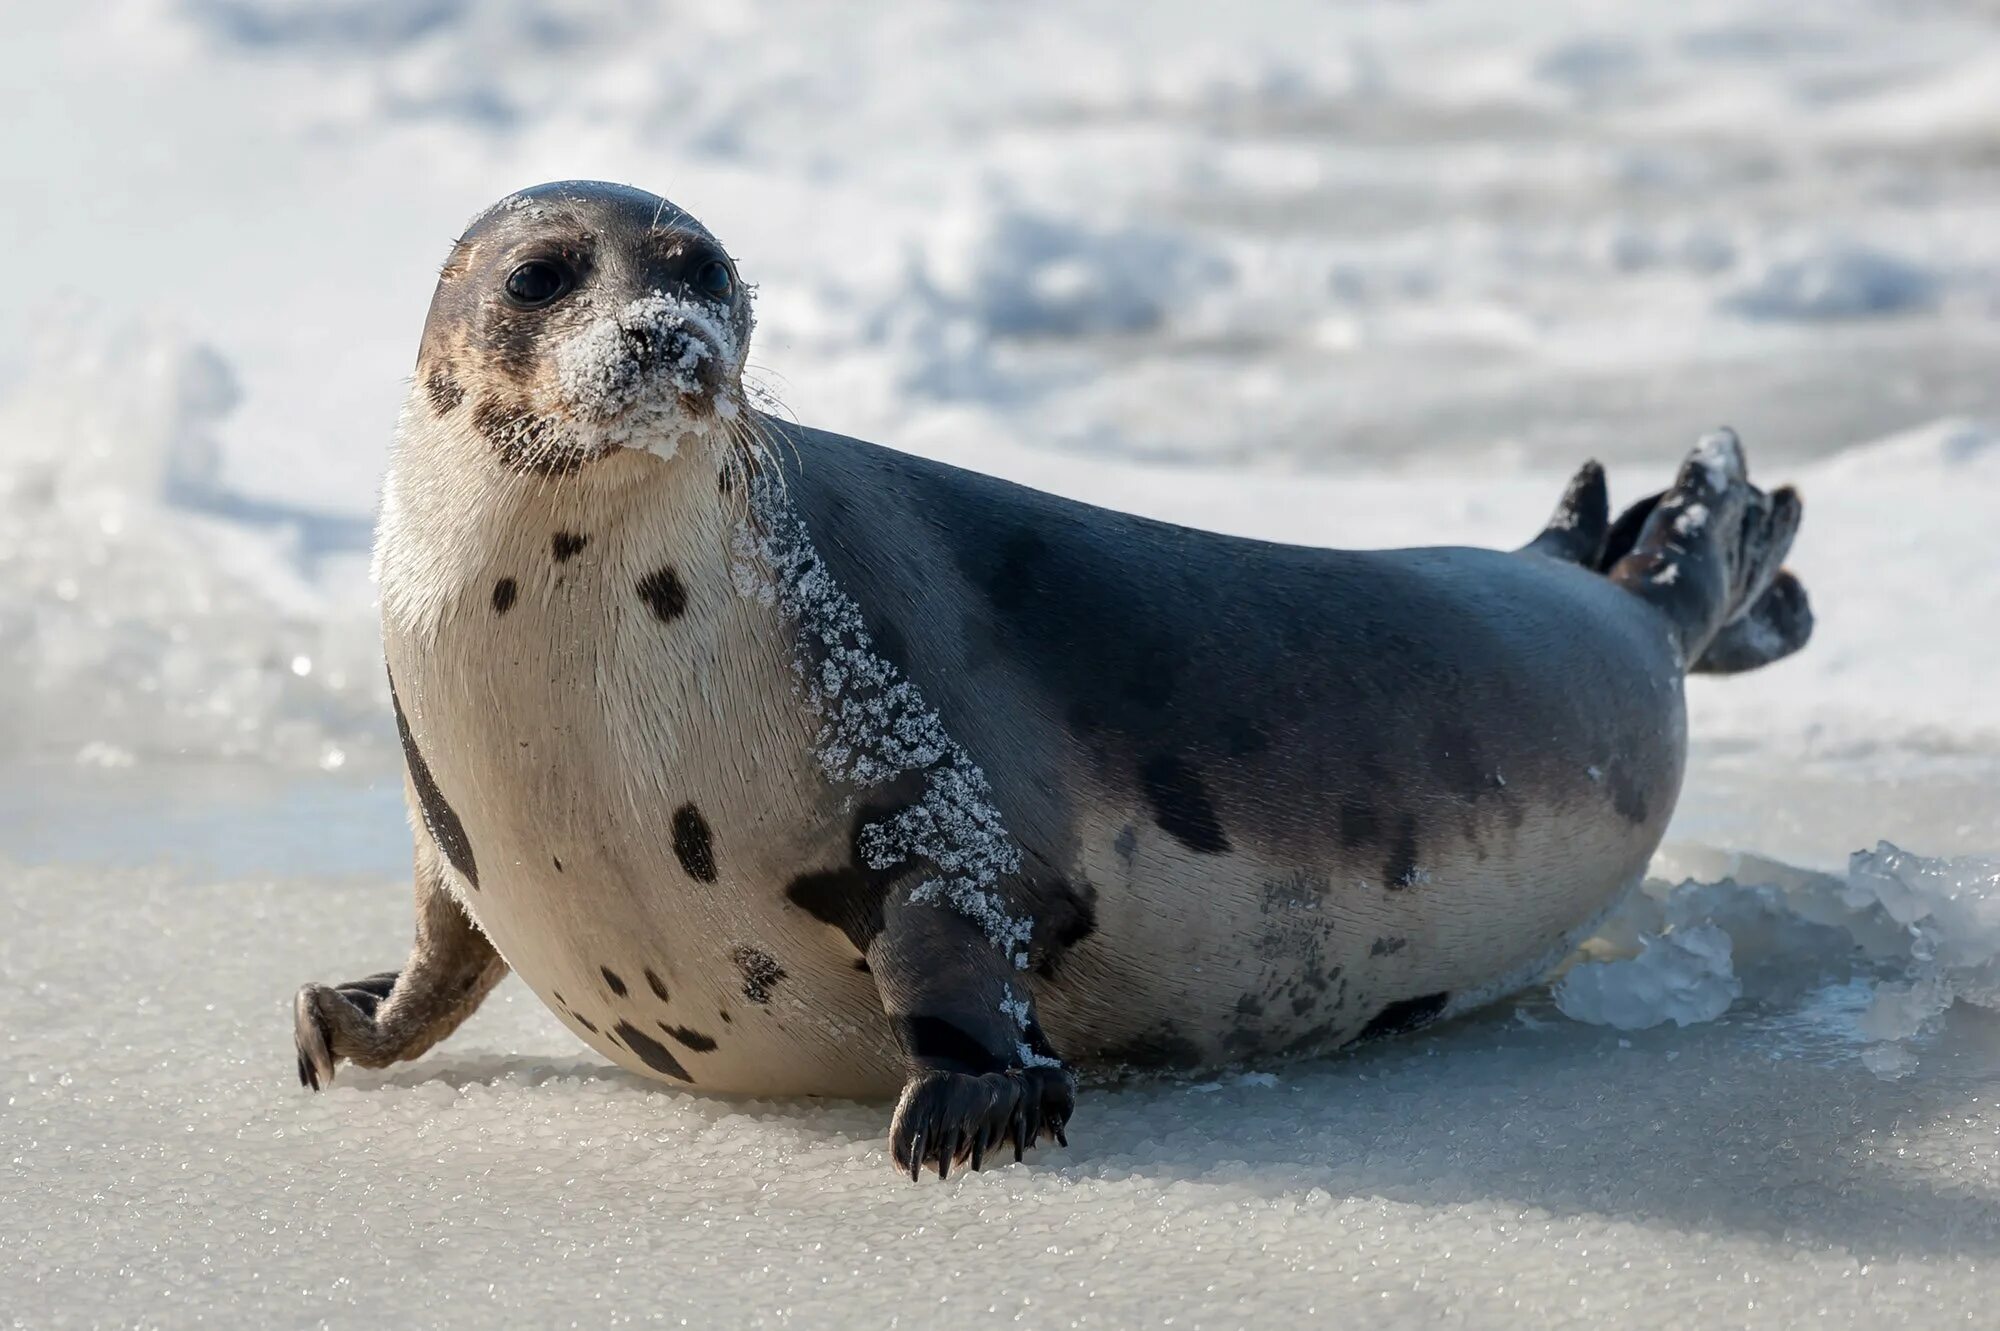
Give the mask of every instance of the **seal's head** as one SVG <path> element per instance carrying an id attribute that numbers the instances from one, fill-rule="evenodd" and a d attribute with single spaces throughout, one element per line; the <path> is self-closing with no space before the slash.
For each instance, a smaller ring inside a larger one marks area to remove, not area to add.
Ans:
<path id="1" fill-rule="evenodd" d="M 474 218 L 444 265 L 425 327 L 412 409 L 442 421 L 454 418 L 490 446 L 500 465 L 516 472 L 562 475 L 625 448 L 671 457 L 688 440 L 724 436 L 743 409 L 742 371 L 753 322 L 750 295 L 727 252 L 700 222 L 663 198 L 616 183 L 568 181 L 542 185 L 507 197 Z"/>

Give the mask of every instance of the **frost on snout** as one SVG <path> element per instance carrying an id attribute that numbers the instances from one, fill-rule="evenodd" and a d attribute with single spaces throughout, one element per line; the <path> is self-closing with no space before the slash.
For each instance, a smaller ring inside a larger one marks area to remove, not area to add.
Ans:
<path id="1" fill-rule="evenodd" d="M 737 416 L 740 358 L 733 334 L 700 306 L 656 293 L 632 301 L 615 313 L 594 320 L 564 344 L 557 355 L 557 387 L 569 415 L 581 428 L 598 430 L 603 446 L 636 447 L 671 457 L 684 434 L 702 435 Z"/>

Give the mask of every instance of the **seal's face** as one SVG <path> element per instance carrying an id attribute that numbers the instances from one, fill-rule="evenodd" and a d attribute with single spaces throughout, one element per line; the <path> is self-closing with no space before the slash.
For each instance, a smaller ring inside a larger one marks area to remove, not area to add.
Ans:
<path id="1" fill-rule="evenodd" d="M 491 446 L 500 465 L 517 472 L 564 474 L 627 447 L 672 457 L 686 441 L 724 436 L 743 409 L 742 370 L 753 322 L 750 295 L 725 250 L 698 221 L 662 198 L 631 188 L 597 182 L 559 182 L 514 194 L 475 218 L 445 263 L 427 321 L 418 375 L 423 408 L 440 418 L 456 417 Z"/>

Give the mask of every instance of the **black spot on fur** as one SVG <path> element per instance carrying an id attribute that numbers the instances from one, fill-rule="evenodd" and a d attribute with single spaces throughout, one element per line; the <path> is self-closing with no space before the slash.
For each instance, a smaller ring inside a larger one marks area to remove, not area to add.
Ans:
<path id="1" fill-rule="evenodd" d="M 552 856 L 552 860 L 553 866 L 558 873 L 564 872 L 564 868 L 563 864 L 559 857 Z"/>
<path id="2" fill-rule="evenodd" d="M 575 1021 L 593 1034 L 599 1033 L 599 1028 L 588 1018 L 572 1011 L 570 1014 Z"/>
<path id="3" fill-rule="evenodd" d="M 655 1071 L 680 1080 L 692 1082 L 692 1078 L 665 1045 L 626 1021 L 621 1021 L 615 1029 L 633 1053 Z"/>
<path id="4" fill-rule="evenodd" d="M 496 614 L 503 615 L 515 604 L 518 593 L 517 581 L 511 577 L 503 577 L 496 582 L 492 594 L 492 605 Z"/>
<path id="5" fill-rule="evenodd" d="M 888 888 L 887 881 L 876 881 L 855 868 L 840 868 L 803 874 L 793 879 L 786 889 L 787 900 L 822 922 L 841 929 L 857 949 L 864 952 L 883 927 L 883 906 Z"/>
<path id="6" fill-rule="evenodd" d="M 608 967 L 601 967 L 600 971 L 606 983 L 615 995 L 619 997 L 625 997 L 628 992 L 627 985 L 619 975 Z"/>
<path id="7" fill-rule="evenodd" d="M 586 535 L 563 531 L 557 531 L 552 538 L 552 554 L 555 561 L 559 563 L 566 562 L 582 551 L 587 545 L 590 538 Z"/>
<path id="8" fill-rule="evenodd" d="M 1262 1016 L 1265 1011 L 1265 1003 L 1254 994 L 1246 993 L 1239 997 L 1236 1007 L 1237 1014 L 1248 1017 Z"/>
<path id="9" fill-rule="evenodd" d="M 872 970 L 865 957 L 856 957 L 852 963 L 853 969 L 862 974 L 872 974 Z"/>
<path id="10" fill-rule="evenodd" d="M 733 1024 L 733 1018 L 729 1012 L 725 1009 L 718 1009 L 718 1017 L 726 1024 Z"/>
<path id="11" fill-rule="evenodd" d="M 661 1030 L 693 1052 L 711 1052 L 718 1047 L 717 1043 L 712 1037 L 687 1027 L 677 1026 L 670 1026 L 665 1023 L 659 1023 Z"/>
<path id="12" fill-rule="evenodd" d="M 1642 824 L 1647 820 L 1649 809 L 1644 788 L 1634 777 L 1628 765 L 1621 760 L 1614 760 L 1605 776 L 1614 808 L 1619 815 L 1634 824 Z"/>
<path id="13" fill-rule="evenodd" d="M 711 833 L 705 819 L 693 803 L 687 803 L 676 811 L 672 820 L 673 849 L 685 872 L 700 882 L 714 883 L 718 875 Z"/>
<path id="14" fill-rule="evenodd" d="M 664 982 L 652 968 L 648 967 L 643 971 L 649 987 L 656 997 L 663 1003 L 670 1001 L 669 992 Z"/>
<path id="15" fill-rule="evenodd" d="M 1380 957 L 1394 954 L 1404 949 L 1407 945 L 1408 939 L 1400 937 L 1392 938 L 1376 938 L 1370 946 L 1370 955 Z"/>
<path id="16" fill-rule="evenodd" d="M 1058 960 L 1072 948 L 1096 931 L 1095 890 L 1087 883 L 1079 890 L 1064 880 L 1039 893 L 1034 914 L 1034 936 L 1032 940 L 1032 961 L 1037 973 L 1048 979 L 1055 975 Z"/>
<path id="17" fill-rule="evenodd" d="M 1401 889 L 1413 886 L 1423 880 L 1423 872 L 1418 864 L 1417 822 L 1414 815 L 1406 813 L 1400 816 L 1397 831 L 1383 870 L 1384 885 L 1392 889 Z"/>
<path id="18" fill-rule="evenodd" d="M 566 1001 L 560 991 L 552 991 L 552 995 L 555 1001 L 558 1005 L 567 1006 Z"/>
<path id="19" fill-rule="evenodd" d="M 898 1023 L 899 1038 L 905 1052 L 909 1057 L 925 1066 L 945 1071 L 978 1074 L 1003 1071 L 1008 1060 L 991 1052 L 977 1039 L 958 1025 L 944 1018 L 920 1015 L 903 1017 Z"/>
<path id="20" fill-rule="evenodd" d="M 1202 781 L 1193 768 L 1174 755 L 1158 755 L 1146 761 L 1139 770 L 1143 791 L 1159 827 L 1188 848 L 1199 853 L 1220 854 L 1229 852 L 1230 846 Z"/>
<path id="21" fill-rule="evenodd" d="M 685 589 L 673 567 L 663 567 L 641 577 L 636 584 L 637 593 L 657 620 L 663 623 L 671 622 L 685 611 L 687 602 Z"/>
<path id="22" fill-rule="evenodd" d="M 984 581 L 984 589 L 993 606 L 1002 611 L 1016 611 L 1031 600 L 1036 590 L 1036 569 L 1046 550 L 1046 543 L 1039 533 L 1024 527 L 1006 539 L 997 553 L 997 562 Z"/>
<path id="23" fill-rule="evenodd" d="M 1430 1024 L 1436 1020 L 1448 1003 L 1450 995 L 1442 992 L 1390 1003 L 1372 1018 L 1357 1037 L 1358 1041 L 1372 1040 L 1410 1032 Z"/>
<path id="24" fill-rule="evenodd" d="M 465 396 L 463 388 L 448 374 L 442 370 L 433 370 L 425 381 L 426 394 L 434 412 L 441 415 L 450 413 L 461 405 Z"/>
<path id="25" fill-rule="evenodd" d="M 420 812 L 427 829 L 448 861 L 476 891 L 479 885 L 474 855 L 462 823 L 441 792 L 415 741 L 391 676 L 390 683 L 394 715 L 413 786 L 418 797 Z"/>
<path id="26" fill-rule="evenodd" d="M 804 873 L 786 887 L 786 899 L 818 920 L 843 930 L 858 952 L 864 953 L 883 927 L 883 906 L 890 886 L 908 874 L 913 866 L 902 864 L 881 868 L 870 867 L 861 847 L 870 826 L 897 816 L 905 806 L 901 801 L 920 799 L 924 783 L 922 773 L 907 773 L 879 788 L 880 800 L 864 806 L 855 814 L 850 831 L 850 860 L 847 866 Z"/>
<path id="27" fill-rule="evenodd" d="M 743 975 L 743 995 L 749 1001 L 760 1005 L 769 1003 L 775 986 L 786 978 L 787 972 L 768 954 L 754 947 L 740 946 L 732 952 L 732 958 Z"/>

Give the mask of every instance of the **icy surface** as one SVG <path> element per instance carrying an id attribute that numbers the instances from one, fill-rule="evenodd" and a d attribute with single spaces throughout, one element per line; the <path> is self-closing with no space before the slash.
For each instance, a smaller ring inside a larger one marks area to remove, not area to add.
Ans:
<path id="1" fill-rule="evenodd" d="M 1710 924 L 1683 928 L 1665 936 L 1643 936 L 1641 954 L 1628 960 L 1582 963 L 1569 971 L 1553 991 L 1557 1008 L 1573 1020 L 1625 1030 L 1647 1029 L 1670 1021 L 1680 1026 L 1713 1020 L 1723 1014 L 1741 993 L 1741 985 L 1732 971 L 1730 935 Z"/>
<path id="2" fill-rule="evenodd" d="M 1988 1325 L 2000 1233 L 1993 855 L 2000 850 L 2000 592 L 1993 522 L 2000 480 L 2000 159 L 1993 150 L 2000 42 L 1990 4 L 1741 0 L 1548 6 L 1203 4 L 921 5 L 886 13 L 779 0 L 730 5 L 111 0 L 15 7 L 0 56 L 0 153 L 12 171 L 0 238 L 21 262 L 0 320 L 0 1178 L 0 1320 L 22 1325 L 913 1325 L 1011 1319 L 1025 1325 Z M 622 179 L 665 192 L 713 226 L 760 293 L 749 381 L 802 419 L 1118 507 L 1228 531 L 1349 546 L 1526 541 L 1584 456 L 1603 458 L 1617 504 L 1658 489 L 1702 431 L 1737 426 L 1757 480 L 1797 482 L 1808 513 L 1792 557 L 1819 614 L 1810 651 L 1753 676 L 1691 682 L 1689 780 L 1652 878 L 1573 966 L 1644 965 L 1641 938 L 1726 940 L 1736 999 L 1714 1020 L 1619 1033 L 1562 1017 L 1550 994 L 1321 1064 L 1085 1095 L 1067 1153 L 916 1189 L 884 1165 L 887 1106 L 729 1103 L 648 1086 L 589 1057 L 513 982 L 457 1037 L 419 1062 L 309 1097 L 292 1084 L 286 1003 L 295 986 L 394 966 L 408 945 L 408 845 L 365 564 L 368 519 L 437 265 L 470 210 L 538 179 Z"/>
<path id="3" fill-rule="evenodd" d="M 12 992 L 0 1050 L 7 1148 L 0 1160 L 0 1288 L 20 1325 L 547 1325 L 551 1324 L 856 1325 L 1012 1318 L 1031 1325 L 1267 1325 L 1368 1314 L 1371 1325 L 1980 1325 L 2000 1244 L 2000 1110 L 1992 1090 L 2000 1039 L 1990 1024 L 1960 1029 L 1917 1076 L 1888 1083 L 1855 1064 L 1849 1035 L 1824 1023 L 1738 1021 L 1621 1035 L 1571 1023 L 1535 1002 L 1350 1056 L 1243 1078 L 1085 1093 L 1067 1151 L 1041 1150 L 1027 1164 L 915 1187 L 884 1164 L 886 1105 L 730 1102 L 661 1088 L 591 1058 L 511 979 L 462 1033 L 422 1061 L 387 1073 L 345 1071 L 333 1091 L 311 1097 L 294 1084 L 285 1000 L 296 982 L 393 966 L 407 940 L 407 892 L 383 881 L 192 879 L 168 872 L 8 868 L 0 892 L 0 963 Z"/>

